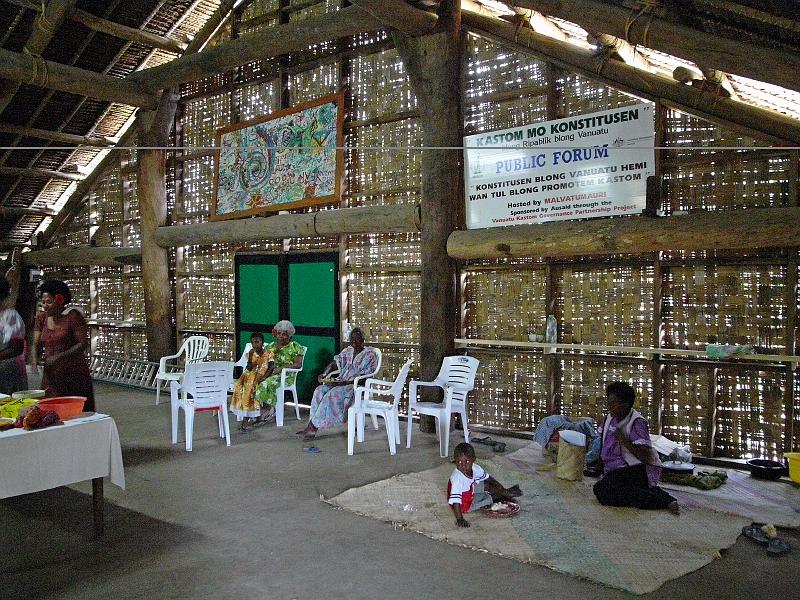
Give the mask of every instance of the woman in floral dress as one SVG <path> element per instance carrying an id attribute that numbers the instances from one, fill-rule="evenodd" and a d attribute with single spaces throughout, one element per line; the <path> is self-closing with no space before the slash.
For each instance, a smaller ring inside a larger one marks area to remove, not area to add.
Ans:
<path id="1" fill-rule="evenodd" d="M 274 367 L 272 373 L 258 385 L 255 396 L 256 399 L 261 406 L 261 415 L 255 420 L 256 424 L 268 421 L 275 417 L 275 406 L 277 402 L 277 390 L 280 385 L 281 371 L 285 368 L 299 369 L 302 365 L 304 350 L 302 346 L 291 339 L 295 333 L 295 328 L 289 320 L 281 320 L 273 327 L 272 334 L 275 340 L 266 346 L 266 351 L 272 354 L 274 361 Z M 286 384 L 290 385 L 294 383 L 297 373 L 289 373 L 286 378 Z"/>
<path id="2" fill-rule="evenodd" d="M 349 346 L 342 350 L 326 368 L 320 376 L 319 380 L 322 384 L 315 389 L 312 399 L 309 422 L 306 428 L 297 432 L 305 440 L 313 439 L 318 430 L 333 427 L 345 421 L 348 409 L 354 402 L 354 388 L 353 381 L 356 377 L 374 374 L 378 366 L 378 356 L 374 348 L 364 345 L 364 336 L 361 328 L 354 328 L 351 333 Z M 336 369 L 340 371 L 335 381 L 327 381 L 328 375 Z"/>

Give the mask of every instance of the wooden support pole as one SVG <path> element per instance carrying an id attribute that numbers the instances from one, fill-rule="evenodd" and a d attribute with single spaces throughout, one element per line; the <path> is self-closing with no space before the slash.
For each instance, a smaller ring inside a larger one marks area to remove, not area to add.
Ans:
<path id="1" fill-rule="evenodd" d="M 629 93 L 654 101 L 660 98 L 668 105 L 681 111 L 734 129 L 747 135 L 788 145 L 800 144 L 800 124 L 797 120 L 773 111 L 756 107 L 723 97 L 708 91 L 679 83 L 673 79 L 639 69 L 620 61 L 606 60 L 594 54 L 591 50 L 545 36 L 528 29 L 520 29 L 504 20 L 479 15 L 464 11 L 463 22 L 469 30 L 508 47 L 553 63 L 561 67 Z"/>
<path id="2" fill-rule="evenodd" d="M 221 73 L 248 62 L 301 50 L 315 44 L 353 35 L 360 32 L 373 31 L 382 28 L 379 23 L 359 8 L 352 6 L 335 12 L 264 29 L 230 41 L 190 56 L 185 55 L 165 64 L 136 72 L 129 76 L 125 81 L 138 83 L 147 89 L 153 91 L 204 78 L 217 73 Z"/>
<path id="3" fill-rule="evenodd" d="M 780 50 L 750 42 L 744 38 L 731 39 L 698 30 L 657 16 L 651 13 L 595 0 L 514 0 L 513 5 L 538 10 L 548 15 L 568 20 L 588 29 L 594 29 L 624 39 L 634 46 L 639 45 L 651 48 L 729 73 L 736 74 L 800 91 L 800 78 L 796 77 L 800 69 L 800 54 L 786 50 Z"/>
<path id="4" fill-rule="evenodd" d="M 205 245 L 217 243 L 236 243 L 310 236 L 344 235 L 368 233 L 390 233 L 415 232 L 420 230 L 420 210 L 418 205 L 388 205 L 327 210 L 309 213 L 288 214 L 237 220 L 221 221 L 198 224 L 159 227 L 155 235 L 155 240 L 161 247 L 191 245 Z"/>
<path id="5" fill-rule="evenodd" d="M 102 18 L 81 9 L 74 9 L 70 15 L 71 20 L 75 21 L 94 31 L 104 33 L 122 39 L 138 43 L 147 46 L 179 54 L 183 52 L 187 47 L 186 43 L 139 29 L 125 26 Z"/>
<path id="6" fill-rule="evenodd" d="M 459 330 L 457 297 L 457 265 L 447 254 L 446 241 L 448 235 L 463 223 L 463 163 L 460 151 L 443 149 L 461 146 L 463 127 L 461 77 L 465 40 L 460 27 L 460 9 L 457 1 L 448 0 L 439 5 L 443 31 L 418 38 L 411 38 L 395 28 L 392 35 L 420 106 L 423 143 L 426 148 L 421 168 L 421 252 L 420 361 L 422 378 L 429 381 L 436 377 L 443 358 L 454 351 L 454 340 Z M 383 11 L 399 9 L 397 2 L 381 2 Z M 420 427 L 429 432 L 433 423 L 422 420 Z"/>
<path id="7" fill-rule="evenodd" d="M 163 147 L 167 145 L 177 106 L 178 95 L 176 90 L 165 90 L 157 112 L 137 115 L 138 145 L 145 148 L 138 151 L 138 168 L 137 189 L 141 218 L 142 276 L 144 295 L 148 360 L 155 361 L 174 352 L 175 344 L 173 336 L 172 303 L 172 287 L 170 279 L 168 251 L 157 244 L 155 239 L 157 228 L 166 224 L 167 215 L 166 180 L 166 153 Z"/>
<path id="8" fill-rule="evenodd" d="M 53 89 L 88 97 L 153 110 L 158 104 L 158 97 L 143 90 L 138 83 L 46 60 L 33 56 L 0 49 L 0 77 L 48 89 Z"/>
<path id="9" fill-rule="evenodd" d="M 564 257 L 600 254 L 630 253 L 635 254 L 672 250 L 748 249 L 793 246 L 800 246 L 800 207 L 777 207 L 733 211 L 707 212 L 659 218 L 636 216 L 617 219 L 602 218 L 580 221 L 567 221 L 459 231 L 454 231 L 448 239 L 447 246 L 449 256 L 459 260 L 489 258 L 531 256 Z"/>
<path id="10" fill-rule="evenodd" d="M 118 267 L 125 264 L 133 264 L 141 261 L 141 252 L 139 248 L 133 247 L 124 248 L 118 247 L 94 247 L 88 246 L 72 246 L 64 248 L 51 248 L 43 250 L 35 250 L 23 253 L 22 258 L 24 267 L 47 266 L 113 266 Z"/>
<path id="11" fill-rule="evenodd" d="M 78 0 L 49 0 L 43 10 L 35 17 L 31 33 L 23 49 L 24 54 L 34 56 L 41 55 L 48 46 L 54 35 Z M 0 113 L 2 113 L 19 89 L 20 85 L 17 80 L 2 82 L 0 89 Z"/>
<path id="12" fill-rule="evenodd" d="M 711 459 L 715 453 L 715 443 L 717 410 L 717 380 L 719 369 L 715 367 L 709 367 L 707 370 L 709 379 L 707 388 L 706 409 L 705 418 L 706 416 L 706 428 L 705 435 L 704 456 Z"/>
<path id="13" fill-rule="evenodd" d="M 787 248 L 787 280 L 785 301 L 787 307 L 785 335 L 785 354 L 790 355 L 796 354 L 798 347 L 798 336 L 800 325 L 798 321 L 798 300 L 800 300 L 800 289 L 798 279 L 798 254 L 800 248 L 796 246 Z M 797 399 L 795 389 L 795 378 L 799 376 L 797 371 L 792 370 L 791 365 L 787 364 L 784 399 L 785 419 L 783 446 L 784 452 L 793 450 L 800 447 L 800 429 L 797 422 Z M 792 151 L 789 156 L 789 163 L 787 168 L 788 190 L 787 204 L 796 207 L 800 207 L 800 151 Z"/>
<path id="14" fill-rule="evenodd" d="M 115 142 L 113 139 L 103 136 L 88 135 L 84 136 L 65 133 L 57 131 L 51 131 L 34 128 L 20 126 L 7 123 L 0 123 L 0 133 L 7 133 L 25 137 L 29 137 L 53 141 L 71 145 L 80 146 L 108 147 L 113 146 Z"/>
<path id="15" fill-rule="evenodd" d="M 83 175 L 52 170 L 32 168 L 25 168 L 0 166 L 0 176 L 4 175 L 28 177 L 34 178 L 55 179 L 80 182 L 87 178 Z"/>

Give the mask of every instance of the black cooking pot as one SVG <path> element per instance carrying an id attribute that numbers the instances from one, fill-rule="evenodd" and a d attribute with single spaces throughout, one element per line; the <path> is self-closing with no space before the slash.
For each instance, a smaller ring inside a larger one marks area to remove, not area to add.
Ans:
<path id="1" fill-rule="evenodd" d="M 750 467 L 751 476 L 755 478 L 769 480 L 778 480 L 784 473 L 784 465 L 781 463 L 776 461 L 764 459 L 749 459 L 746 464 Z"/>

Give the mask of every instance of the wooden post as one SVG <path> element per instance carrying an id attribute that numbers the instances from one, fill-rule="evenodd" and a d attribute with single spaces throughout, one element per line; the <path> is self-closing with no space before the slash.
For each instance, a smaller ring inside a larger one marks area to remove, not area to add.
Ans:
<path id="1" fill-rule="evenodd" d="M 177 94 L 172 90 L 167 90 L 163 93 L 157 112 L 137 116 L 139 145 L 146 148 L 139 151 L 138 164 L 138 183 L 137 187 L 141 219 L 142 274 L 144 294 L 148 351 L 148 360 L 155 361 L 174 352 L 173 324 L 171 311 L 172 289 L 169 273 L 169 259 L 167 250 L 156 243 L 155 237 L 157 228 L 166 224 L 167 214 L 165 149 L 173 122 L 177 104 Z"/>
<path id="2" fill-rule="evenodd" d="M 425 153 L 421 169 L 421 222 L 421 282 L 420 359 L 422 379 L 431 380 L 435 378 L 444 357 L 453 353 L 455 337 L 458 331 L 457 280 L 456 262 L 447 255 L 447 238 L 463 221 L 463 161 L 460 151 L 451 148 L 461 148 L 463 125 L 461 83 L 461 70 L 464 40 L 460 27 L 460 12 L 457 1 L 447 0 L 440 5 L 442 31 L 419 38 L 411 38 L 396 30 L 392 30 L 392 35 L 420 105 Z M 432 431 L 431 419 L 422 419 L 420 426 L 423 431 Z"/>
<path id="3" fill-rule="evenodd" d="M 654 218 L 662 207 L 663 179 L 663 161 L 664 151 L 657 149 L 665 146 L 667 110 L 659 100 L 655 106 L 655 170 L 654 184 L 648 177 L 647 202 L 647 213 Z M 653 283 L 654 283 L 652 298 L 653 308 L 652 346 L 656 348 L 662 347 L 663 342 L 664 320 L 662 306 L 663 289 L 667 274 L 662 264 L 662 253 L 657 251 L 654 263 Z M 653 355 L 651 363 L 651 384 L 653 392 L 653 430 L 659 434 L 663 433 L 663 413 L 664 367 L 660 355 Z"/>
<path id="4" fill-rule="evenodd" d="M 544 354 L 545 377 L 547 384 L 547 414 L 559 414 L 561 410 L 561 380 L 562 376 L 561 369 L 561 358 L 556 352 Z M 563 331 L 563 321 L 562 316 L 559 312 L 558 300 L 558 285 L 562 272 L 560 268 L 548 262 L 545 270 L 546 274 L 546 314 L 555 316 Z"/>
<path id="5" fill-rule="evenodd" d="M 797 350 L 798 318 L 798 271 L 798 246 L 787 247 L 787 279 L 786 300 L 787 310 L 785 336 L 786 354 L 791 355 L 796 354 Z M 792 369 L 792 364 L 786 364 L 787 370 L 785 381 L 784 403 L 785 409 L 785 426 L 783 444 L 784 452 L 791 451 L 800 444 L 800 429 L 797 425 L 796 401 L 794 383 L 798 373 Z M 800 206 L 800 152 L 794 151 L 789 153 L 789 164 L 787 169 L 788 183 L 788 199 L 787 204 L 795 207 Z"/>
<path id="6" fill-rule="evenodd" d="M 708 381 L 706 405 L 706 419 L 705 446 L 704 450 L 706 458 L 713 458 L 715 451 L 715 439 L 717 411 L 717 378 L 719 369 L 715 367 L 708 367 L 708 373 L 709 381 Z"/>

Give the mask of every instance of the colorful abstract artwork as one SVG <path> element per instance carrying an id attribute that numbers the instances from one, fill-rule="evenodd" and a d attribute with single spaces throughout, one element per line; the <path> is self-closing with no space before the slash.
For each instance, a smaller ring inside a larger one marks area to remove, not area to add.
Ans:
<path id="1" fill-rule="evenodd" d="M 216 135 L 218 155 L 211 220 L 220 220 L 338 201 L 340 193 L 343 153 L 336 148 L 342 146 L 343 94 L 335 94 L 254 120 L 235 124 L 218 130 Z"/>

